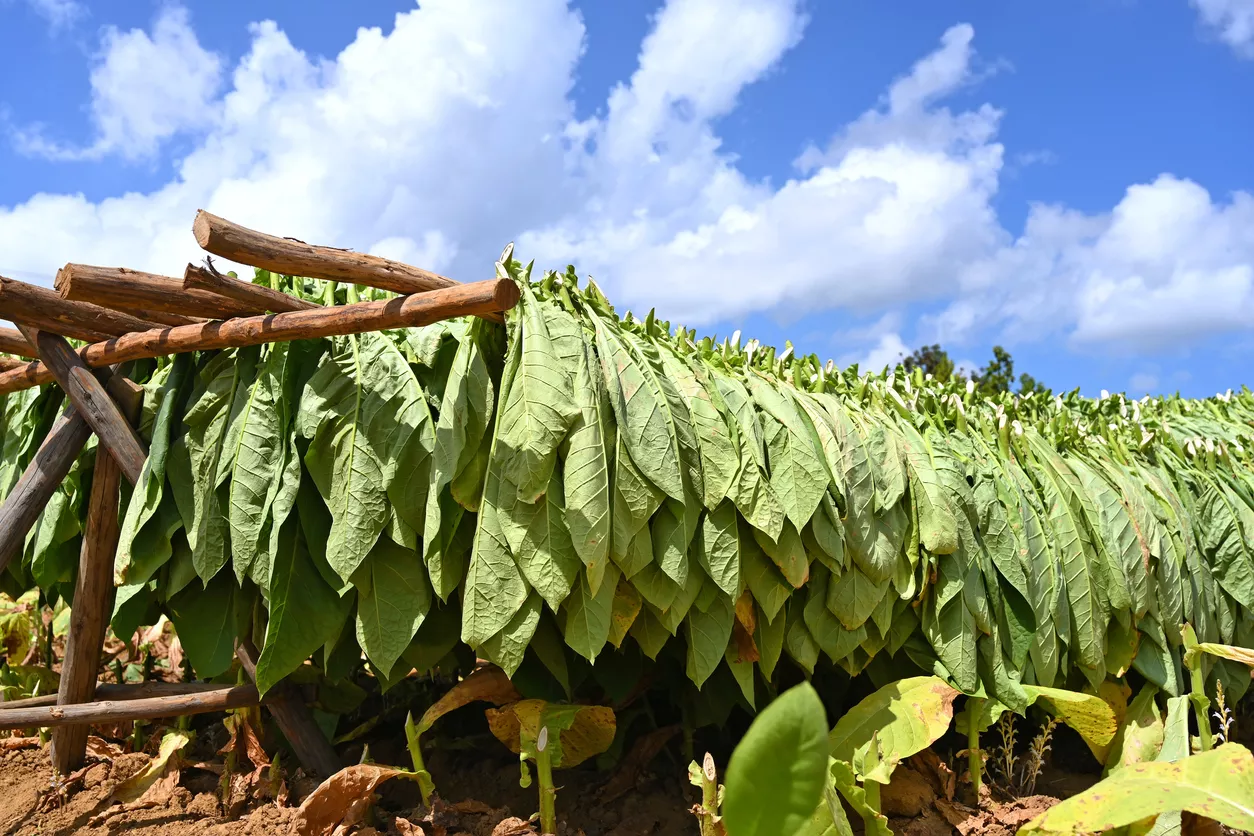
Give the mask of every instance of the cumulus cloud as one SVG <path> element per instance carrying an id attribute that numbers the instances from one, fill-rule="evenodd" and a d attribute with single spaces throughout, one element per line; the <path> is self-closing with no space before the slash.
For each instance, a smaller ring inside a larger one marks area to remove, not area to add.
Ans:
<path id="1" fill-rule="evenodd" d="M 203 130 L 217 119 L 216 95 L 220 87 L 222 68 L 219 57 L 201 47 L 183 7 L 167 6 L 159 13 L 150 33 L 137 28 L 126 32 L 107 26 L 91 74 L 91 115 L 97 138 L 87 147 L 70 146 L 47 138 L 37 129 L 24 131 L 18 141 L 27 152 L 56 159 L 99 159 L 112 153 L 131 160 L 151 156 L 163 141 L 181 132 Z M 38 0 L 38 5 L 48 9 L 60 19 L 77 5 L 60 0 Z"/>
<path id="2" fill-rule="evenodd" d="M 1191 0 L 1192 4 L 1197 10 L 1202 23 L 1240 56 L 1246 58 L 1254 58 L 1254 0 Z"/>
<path id="3" fill-rule="evenodd" d="M 1130 351 L 1171 349 L 1213 334 L 1251 328 L 1254 309 L 1254 195 L 1236 191 L 1227 201 L 1217 200 L 1197 183 L 1163 174 L 1152 183 L 1133 185 L 1110 213 L 1087 215 L 1057 206 L 1033 206 L 1021 238 L 966 269 L 959 298 L 939 314 L 926 319 L 924 331 L 942 340 L 960 341 L 976 329 L 997 325 L 1021 339 L 1044 336 L 1064 328 L 1076 347 L 1114 346 Z"/>
<path id="4" fill-rule="evenodd" d="M 1006 155 L 997 135 L 1003 113 L 991 103 L 951 110 L 948 97 L 973 85 L 999 65 L 981 62 L 970 25 L 954 25 L 859 118 L 797 154 L 794 177 L 779 185 L 746 177 L 719 138 L 718 120 L 734 111 L 743 90 L 770 75 L 804 35 L 806 20 L 800 0 L 668 0 L 640 48 L 637 67 L 593 118 L 578 121 L 570 94 L 586 42 L 582 17 L 563 0 L 430 0 L 398 16 L 390 30 L 364 29 L 332 60 L 306 56 L 273 21 L 252 26 L 250 49 L 230 68 L 198 42 L 184 11 L 164 11 L 150 31 L 108 32 L 91 80 L 98 137 L 91 154 L 148 154 L 179 134 L 196 140 L 160 189 L 95 201 L 69 194 L 40 194 L 0 212 L 0 247 L 7 267 L 49 277 L 68 260 L 178 273 L 197 253 L 188 228 L 197 207 L 279 234 L 387 255 L 470 281 L 487 276 L 504 242 L 547 267 L 574 263 L 606 285 L 618 302 L 697 326 L 763 311 L 782 318 L 840 308 L 890 324 L 840 345 L 863 364 L 896 361 L 911 337 L 951 346 L 998 329 L 1020 340 L 1063 334 L 1079 347 L 1143 347 L 1186 342 L 1216 330 L 1250 327 L 1254 198 L 1244 193 L 1220 197 L 1172 175 L 1132 187 L 1109 213 L 1084 214 L 1061 206 L 1033 206 L 1020 236 L 1005 230 L 993 208 Z M 180 76 L 197 80 L 176 102 L 163 80 Z M 910 328 L 902 313 L 923 301 L 934 312 Z"/>

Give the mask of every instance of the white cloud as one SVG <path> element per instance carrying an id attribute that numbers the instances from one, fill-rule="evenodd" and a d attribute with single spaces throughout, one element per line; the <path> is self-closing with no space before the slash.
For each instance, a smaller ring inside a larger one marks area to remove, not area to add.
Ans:
<path id="1" fill-rule="evenodd" d="M 1247 58 L 1254 58 L 1254 0 L 1190 0 L 1196 8 L 1203 23 L 1240 56 Z"/>
<path id="2" fill-rule="evenodd" d="M 130 160 L 152 156 L 163 141 L 181 132 L 206 129 L 219 117 L 215 99 L 221 83 L 222 65 L 218 56 L 203 49 L 190 25 L 188 12 L 180 6 L 166 6 L 159 13 L 151 33 L 138 29 L 123 32 L 113 27 L 105 28 L 91 74 L 92 120 L 97 135 L 95 141 L 86 147 L 69 146 L 44 138 L 39 130 L 28 130 L 19 137 L 19 144 L 30 153 L 57 159 L 97 159 L 114 153 Z M 59 0 L 40 0 L 41 5 L 59 9 L 72 5 Z"/>
<path id="3" fill-rule="evenodd" d="M 111 32 L 92 79 L 99 137 L 92 153 L 147 153 L 178 133 L 191 131 L 197 142 L 162 188 L 94 202 L 80 195 L 40 194 L 0 212 L 0 248 L 5 266 L 49 277 L 68 260 L 179 273 L 186 261 L 200 259 L 188 230 L 198 207 L 273 233 L 388 255 L 468 281 L 487 277 L 504 242 L 517 239 L 519 253 L 549 267 L 574 263 L 606 285 L 617 302 L 696 326 L 760 311 L 784 318 L 842 308 L 881 319 L 882 327 L 837 342 L 862 362 L 894 362 L 907 346 L 906 306 L 929 300 L 946 304 L 912 336 L 949 347 L 997 328 L 1007 343 L 1063 333 L 1077 346 L 1140 348 L 1192 341 L 1215 330 L 1251 327 L 1254 198 L 1244 192 L 1218 199 L 1190 181 L 1168 176 L 1131 188 L 1112 212 L 1089 215 L 1058 206 L 1034 206 L 1019 237 L 1005 231 L 993 209 L 1005 158 L 997 134 L 1002 112 L 990 104 L 951 111 L 945 98 L 987 74 L 974 50 L 971 26 L 955 25 L 869 111 L 797 157 L 795 177 L 780 185 L 748 179 L 721 144 L 716 121 L 734 111 L 743 89 L 772 73 L 802 36 L 806 22 L 799 0 L 672 0 L 658 13 L 630 80 L 614 88 L 598 117 L 576 121 L 570 93 L 585 44 L 582 18 L 562 0 L 430 0 L 397 18 L 391 30 L 364 29 L 333 59 L 313 59 L 295 47 L 275 22 L 256 24 L 248 52 L 230 69 L 199 44 L 183 11 L 165 11 L 151 31 Z M 186 100 L 175 101 L 165 79 L 194 77 Z"/>
<path id="4" fill-rule="evenodd" d="M 808 149 L 797 162 L 804 176 L 775 189 L 748 181 L 720 151 L 709 120 L 719 108 L 693 108 L 694 119 L 669 118 L 654 123 L 654 130 L 620 132 L 614 101 L 678 99 L 683 77 L 666 79 L 676 89 L 659 94 L 657 78 L 643 78 L 644 68 L 678 63 L 670 49 L 690 50 L 668 30 L 682 26 L 687 36 L 720 44 L 745 65 L 734 77 L 748 83 L 767 71 L 793 42 L 800 12 L 790 3 L 740 2 L 741 6 L 773 12 L 779 22 L 725 30 L 721 20 L 738 17 L 720 4 L 687 0 L 667 6 L 641 55 L 641 72 L 612 96 L 609 120 L 592 128 L 598 164 L 613 164 L 617 181 L 605 182 L 558 224 L 523 236 L 521 248 L 556 260 L 572 258 L 586 269 L 608 276 L 611 287 L 628 305 L 658 306 L 682 321 L 700 324 L 758 309 L 787 315 L 845 306 L 866 310 L 952 290 L 958 267 L 996 245 L 1003 236 L 990 205 L 1002 159 L 1002 147 L 989 142 L 1000 114 L 990 107 L 956 116 L 928 104 L 971 80 L 971 27 L 962 24 L 945 33 L 940 48 L 893 85 L 882 106 L 864 115 L 823 150 Z M 711 6 L 705 17 L 670 14 L 678 7 Z M 716 99 L 725 107 L 734 97 L 724 90 Z M 608 157 L 599 153 L 607 142 L 616 150 Z"/>
<path id="5" fill-rule="evenodd" d="M 88 14 L 86 7 L 75 0 L 26 0 L 27 4 L 36 14 L 45 19 L 54 31 L 62 29 L 67 27 Z"/>
<path id="6" fill-rule="evenodd" d="M 878 372 L 887 367 L 899 365 L 904 357 L 912 354 L 912 349 L 908 347 L 897 333 L 890 333 L 881 336 L 876 344 L 858 361 L 860 369 L 870 372 Z"/>
<path id="7" fill-rule="evenodd" d="M 1251 328 L 1254 313 L 1254 195 L 1236 191 L 1226 203 L 1216 200 L 1197 183 L 1164 175 L 1152 183 L 1132 186 L 1111 213 L 1091 216 L 1054 206 L 1033 206 L 1023 235 L 1013 244 L 968 267 L 959 299 L 938 315 L 927 319 L 925 331 L 943 341 L 961 340 L 977 329 L 998 325 L 1021 340 L 1067 331 L 1074 346 L 1111 346 L 1133 351 L 1173 348 L 1213 334 Z"/>

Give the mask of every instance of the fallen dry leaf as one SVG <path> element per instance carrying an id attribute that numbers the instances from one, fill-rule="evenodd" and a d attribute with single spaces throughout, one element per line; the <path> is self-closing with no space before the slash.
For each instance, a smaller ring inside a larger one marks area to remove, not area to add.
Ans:
<path id="1" fill-rule="evenodd" d="M 394 821 L 394 825 L 400 836 L 425 836 L 425 833 L 421 827 L 402 817 L 397 817 Z"/>
<path id="2" fill-rule="evenodd" d="M 180 761 L 178 754 L 191 739 L 191 734 L 184 732 L 169 732 L 162 739 L 159 752 L 143 770 L 119 784 L 107 798 L 105 804 L 134 802 L 144 797 L 160 780 L 171 773 L 176 777 L 173 786 L 177 786 Z"/>
<path id="3" fill-rule="evenodd" d="M 334 832 L 337 826 L 351 814 L 355 803 L 362 799 L 369 799 L 378 785 L 394 776 L 411 774 L 400 769 L 373 764 L 358 764 L 344 769 L 327 779 L 312 792 L 301 805 L 292 824 L 291 831 L 299 836 L 328 836 Z"/>
<path id="4" fill-rule="evenodd" d="M 496 825 L 492 832 L 491 836 L 532 836 L 535 832 L 528 821 L 515 817 L 511 817 L 502 820 Z"/>
<path id="5" fill-rule="evenodd" d="M 493 808 L 484 802 L 472 799 L 469 799 L 451 804 L 449 809 L 459 813 L 468 814 L 490 814 L 494 812 Z"/>
<path id="6" fill-rule="evenodd" d="M 0 739 L 0 751 L 13 751 L 31 748 L 38 748 L 40 745 L 40 739 L 37 737 L 19 737 Z"/>
<path id="7" fill-rule="evenodd" d="M 123 753 L 122 747 L 103 738 L 92 734 L 88 739 L 86 752 L 88 756 L 97 759 L 107 761 L 117 758 Z"/>

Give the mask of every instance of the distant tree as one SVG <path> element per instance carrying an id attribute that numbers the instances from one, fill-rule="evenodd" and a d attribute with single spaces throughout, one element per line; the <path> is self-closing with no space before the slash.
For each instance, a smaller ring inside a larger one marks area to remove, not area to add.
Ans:
<path id="1" fill-rule="evenodd" d="M 970 379 L 982 393 L 991 394 L 1010 391 L 1016 380 L 1014 372 L 1014 362 L 1011 354 L 1001 346 L 994 346 L 992 359 L 980 370 L 972 374 Z M 917 348 L 912 354 L 903 358 L 901 364 L 909 372 L 917 368 L 941 382 L 953 380 L 962 381 L 964 377 L 946 351 L 938 344 Z M 1019 394 L 1024 395 L 1036 392 L 1048 393 L 1048 389 L 1028 373 L 1023 373 L 1018 376 Z"/>
<path id="2" fill-rule="evenodd" d="M 931 346 L 924 346 L 917 349 L 909 356 L 903 359 L 902 364 L 908 372 L 912 372 L 915 368 L 921 369 L 924 374 L 930 374 L 935 379 L 941 382 L 947 382 L 955 375 L 955 365 L 946 352 L 938 343 Z"/>

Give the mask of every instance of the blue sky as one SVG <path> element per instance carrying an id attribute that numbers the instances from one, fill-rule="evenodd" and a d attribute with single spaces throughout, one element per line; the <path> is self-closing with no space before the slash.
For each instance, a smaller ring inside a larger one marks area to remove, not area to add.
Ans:
<path id="1" fill-rule="evenodd" d="M 0 274 L 45 282 L 67 260 L 175 272 L 198 256 L 188 230 L 195 208 L 207 208 L 266 230 L 402 258 L 468 281 L 484 274 L 506 240 L 546 267 L 573 263 L 605 284 L 621 308 L 648 309 L 724 335 L 733 330 L 842 361 L 881 364 L 920 344 L 940 341 L 960 361 L 981 365 L 995 342 L 1010 348 L 1019 366 L 1054 387 L 1207 394 L 1250 382 L 1254 325 L 1254 0 L 1064 0 L 1051 4 L 762 0 L 689 0 L 564 3 L 558 0 L 441 0 L 434 2 L 79 3 L 72 0 L 0 0 L 0 48 L 8 58 L 0 89 Z"/>

